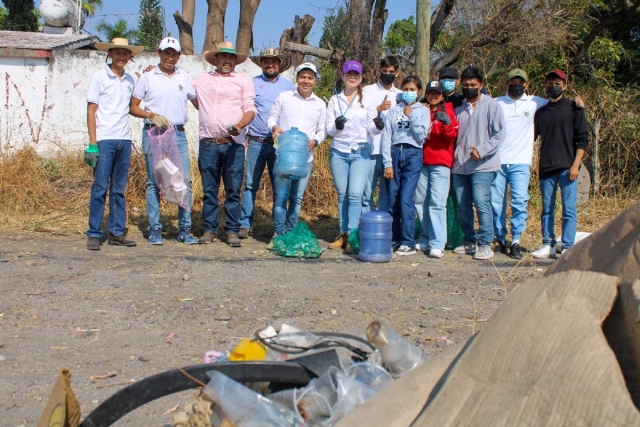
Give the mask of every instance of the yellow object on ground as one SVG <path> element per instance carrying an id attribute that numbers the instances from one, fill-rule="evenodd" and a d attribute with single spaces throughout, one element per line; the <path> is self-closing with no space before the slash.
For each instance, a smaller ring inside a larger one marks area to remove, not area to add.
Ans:
<path id="1" fill-rule="evenodd" d="M 228 359 L 233 362 L 252 361 L 256 361 L 265 360 L 267 352 L 265 347 L 257 341 L 247 338 L 243 338 L 232 351 Z"/>

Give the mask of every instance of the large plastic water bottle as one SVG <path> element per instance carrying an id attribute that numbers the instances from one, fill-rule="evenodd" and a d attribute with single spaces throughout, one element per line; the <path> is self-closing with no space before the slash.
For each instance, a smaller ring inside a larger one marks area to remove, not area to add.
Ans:
<path id="1" fill-rule="evenodd" d="M 274 168 L 277 174 L 284 178 L 299 179 L 303 178 L 307 176 L 307 163 L 309 156 L 308 146 L 309 144 L 309 139 L 306 134 L 300 131 L 296 127 L 292 127 L 291 129 L 281 134 L 278 138 L 278 147 L 276 153 L 276 160 Z"/>
<path id="2" fill-rule="evenodd" d="M 376 209 L 363 214 L 360 219 L 360 260 L 366 262 L 377 262 L 375 263 L 389 262 L 392 258 L 392 217 L 386 212 L 380 211 Z"/>

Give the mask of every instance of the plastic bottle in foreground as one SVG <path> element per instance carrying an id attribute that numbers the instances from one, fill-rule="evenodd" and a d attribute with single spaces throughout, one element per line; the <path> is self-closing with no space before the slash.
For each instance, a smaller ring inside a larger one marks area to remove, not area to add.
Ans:
<path id="1" fill-rule="evenodd" d="M 375 320 L 367 326 L 367 339 L 371 343 L 379 350 L 385 366 L 394 378 L 399 378 L 414 369 L 425 361 L 424 360 L 420 349 L 410 343 L 406 340 L 385 320 Z"/>

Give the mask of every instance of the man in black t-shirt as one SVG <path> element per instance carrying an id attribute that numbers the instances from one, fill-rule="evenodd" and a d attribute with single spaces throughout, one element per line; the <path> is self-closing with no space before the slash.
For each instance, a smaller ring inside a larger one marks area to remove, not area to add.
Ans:
<path id="1" fill-rule="evenodd" d="M 554 70 L 546 75 L 545 89 L 550 102 L 535 113 L 535 136 L 541 136 L 539 167 L 540 187 L 543 205 L 541 215 L 541 223 L 543 244 L 531 253 L 534 258 L 548 258 L 555 254 L 554 213 L 557 190 L 560 186 L 563 211 L 562 216 L 562 248 L 563 252 L 574 244 L 577 225 L 577 179 L 581 162 L 588 143 L 588 138 L 584 110 L 577 108 L 574 102 L 564 96 L 567 86 L 567 76 L 562 70 Z"/>

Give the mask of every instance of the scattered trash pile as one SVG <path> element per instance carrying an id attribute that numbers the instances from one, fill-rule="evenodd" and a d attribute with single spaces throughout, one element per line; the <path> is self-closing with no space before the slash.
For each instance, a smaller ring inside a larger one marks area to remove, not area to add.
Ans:
<path id="1" fill-rule="evenodd" d="M 317 376 L 304 387 L 272 390 L 269 384 L 255 383 L 246 386 L 217 371 L 212 371 L 210 381 L 202 392 L 213 402 L 207 406 L 200 397 L 196 403 L 191 403 L 174 417 L 174 426 L 192 425 L 195 419 L 202 420 L 202 415 L 212 412 L 210 425 L 214 427 L 241 427 L 258 426 L 281 427 L 331 427 L 358 406 L 392 383 L 396 379 L 405 375 L 426 361 L 420 350 L 406 340 L 385 320 L 376 320 L 358 334 L 329 333 L 311 333 L 283 324 L 278 332 L 271 326 L 257 333 L 254 339 L 245 338 L 227 355 L 216 352 L 206 352 L 204 362 L 296 361 Z"/>

